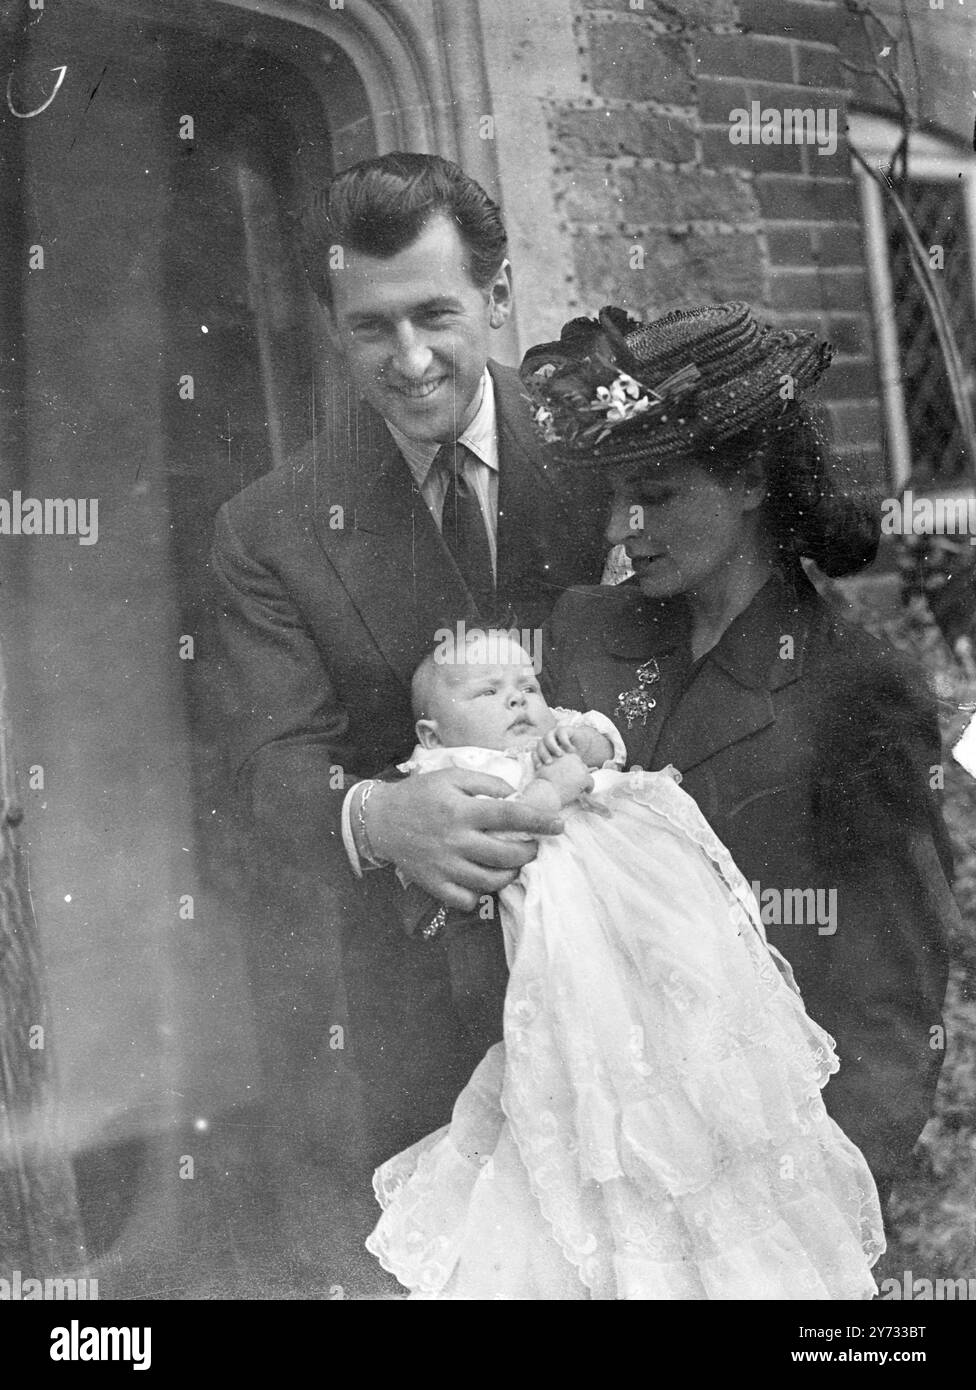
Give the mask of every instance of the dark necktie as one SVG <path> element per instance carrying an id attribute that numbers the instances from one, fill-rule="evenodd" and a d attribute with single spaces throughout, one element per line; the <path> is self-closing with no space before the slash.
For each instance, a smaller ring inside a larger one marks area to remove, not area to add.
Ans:
<path id="1" fill-rule="evenodd" d="M 441 446 L 431 467 L 438 467 L 448 480 L 442 512 L 441 533 L 478 607 L 485 608 L 493 604 L 495 588 L 489 539 L 479 499 L 465 476 L 465 465 L 469 455 L 462 444 L 451 441 Z"/>

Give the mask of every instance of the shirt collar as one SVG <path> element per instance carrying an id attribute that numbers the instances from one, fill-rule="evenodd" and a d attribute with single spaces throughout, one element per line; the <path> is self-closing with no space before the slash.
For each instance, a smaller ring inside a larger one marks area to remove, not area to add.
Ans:
<path id="1" fill-rule="evenodd" d="M 491 375 L 486 366 L 482 380 L 481 400 L 477 412 L 458 440 L 476 457 L 494 471 L 498 470 L 497 410 L 494 385 Z M 423 487 L 433 461 L 441 446 L 437 443 L 412 440 L 387 420 L 386 425 L 408 465 L 418 487 Z"/>
<path id="2" fill-rule="evenodd" d="M 494 384 L 490 373 L 486 367 L 483 377 L 482 399 L 477 412 L 459 440 L 469 451 L 490 468 L 497 471 L 498 467 L 497 412 Z"/>

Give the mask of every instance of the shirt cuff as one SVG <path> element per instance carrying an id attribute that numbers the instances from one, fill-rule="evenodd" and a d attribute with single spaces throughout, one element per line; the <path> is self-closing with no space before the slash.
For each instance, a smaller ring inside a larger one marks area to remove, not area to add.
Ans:
<path id="1" fill-rule="evenodd" d="M 351 805 L 353 796 L 356 794 L 359 783 L 355 783 L 349 790 L 343 800 L 341 812 L 341 830 L 343 842 L 351 868 L 357 878 L 362 878 L 362 866 L 353 835 L 351 817 L 352 812 Z"/>
<path id="2" fill-rule="evenodd" d="M 352 819 L 354 806 L 354 798 L 363 782 L 357 782 L 349 789 L 343 800 L 341 812 L 341 830 L 343 842 L 352 871 L 357 878 L 361 878 L 365 869 L 375 869 L 388 866 L 364 854 L 361 856 L 357 848 Z"/>

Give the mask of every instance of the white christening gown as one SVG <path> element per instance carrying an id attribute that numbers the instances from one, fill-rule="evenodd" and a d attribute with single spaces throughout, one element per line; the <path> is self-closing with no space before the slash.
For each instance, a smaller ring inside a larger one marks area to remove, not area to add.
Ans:
<path id="1" fill-rule="evenodd" d="M 624 773 L 608 767 L 595 772 L 591 803 L 566 807 L 564 834 L 540 842 L 538 856 L 499 897 L 510 976 L 505 1003 L 504 1041 L 489 1050 L 455 1105 L 451 1123 L 383 1164 L 373 1183 L 384 1213 L 366 1246 L 415 1298 L 469 1300 L 656 1299 L 859 1299 L 875 1295 L 871 1269 L 885 1245 L 876 1187 L 862 1154 L 826 1113 L 820 1091 L 839 1066 L 832 1039 L 806 1015 L 788 965 L 767 943 L 750 888 L 673 771 Z M 419 773 L 453 764 L 502 776 L 517 790 L 533 777 L 530 757 L 469 748 L 418 750 L 404 769 Z M 603 716 L 575 715 L 608 733 Z"/>

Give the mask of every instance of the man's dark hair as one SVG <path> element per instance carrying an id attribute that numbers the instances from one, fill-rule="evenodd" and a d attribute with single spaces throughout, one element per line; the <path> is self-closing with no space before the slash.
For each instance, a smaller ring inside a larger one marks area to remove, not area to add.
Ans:
<path id="1" fill-rule="evenodd" d="M 499 207 L 472 178 L 456 165 L 436 155 L 395 152 L 353 165 L 311 196 L 299 214 L 299 241 L 305 268 L 317 297 L 331 308 L 330 259 L 334 246 L 382 259 L 391 258 L 413 243 L 433 218 L 441 214 L 455 222 L 470 256 L 469 272 L 476 287 L 488 289 L 507 255 L 507 236 Z"/>

